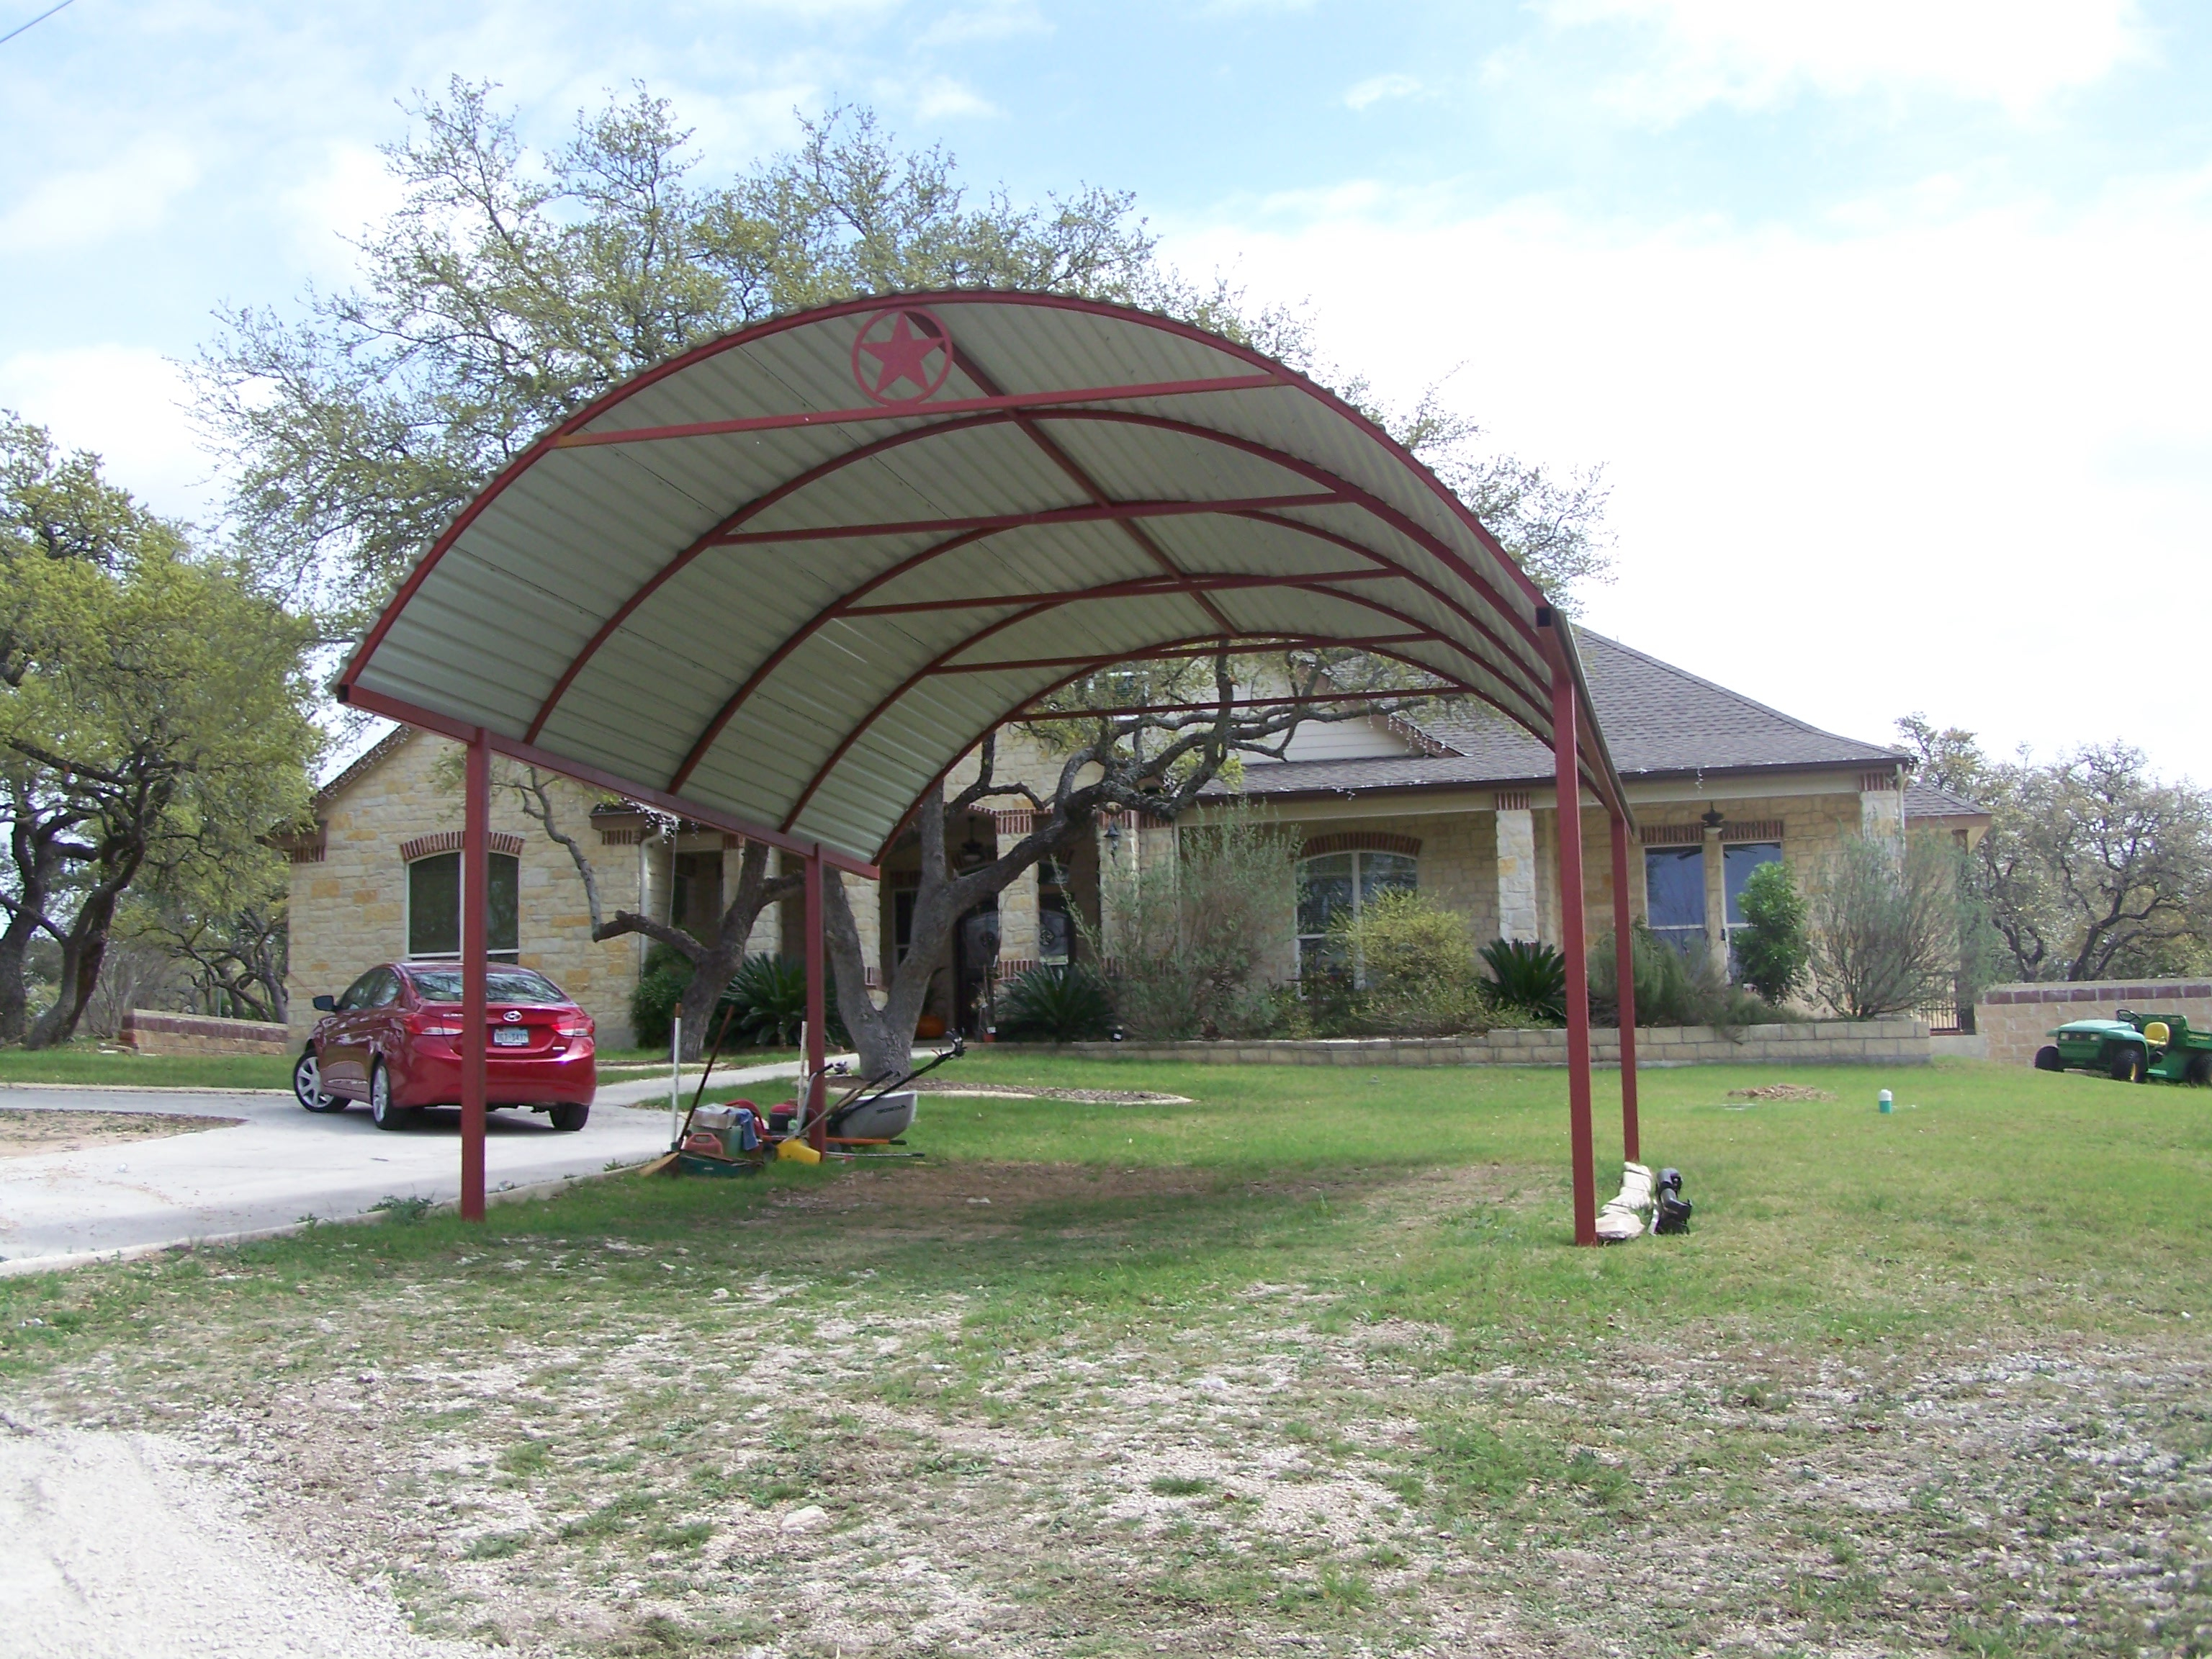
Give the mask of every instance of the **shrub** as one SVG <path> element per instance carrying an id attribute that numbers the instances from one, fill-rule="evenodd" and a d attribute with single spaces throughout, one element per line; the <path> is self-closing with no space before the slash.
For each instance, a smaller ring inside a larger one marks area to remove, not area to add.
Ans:
<path id="1" fill-rule="evenodd" d="M 1174 858 L 1138 863 L 1133 848 L 1130 866 L 1103 872 L 1103 927 L 1095 931 L 1079 915 L 1084 938 L 1095 956 L 1108 964 L 1112 1005 L 1132 1036 L 1168 1041 L 1199 1035 L 1236 1036 L 1267 1033 L 1282 1018 L 1282 1002 L 1260 978 L 1269 955 L 1279 952 L 1294 933 L 1296 839 L 1250 809 L 1234 809 L 1218 822 L 1179 831 Z"/>
<path id="2" fill-rule="evenodd" d="M 1633 928 L 1632 951 L 1637 1024 L 1641 1027 L 1703 1026 L 1725 1030 L 1774 1020 L 1778 1012 L 1753 994 L 1732 984 L 1700 944 L 1686 954 L 1657 936 L 1639 921 Z M 1589 987 L 1594 1023 L 1618 1026 L 1620 1020 L 1615 935 L 1608 931 L 1591 946 Z"/>
<path id="3" fill-rule="evenodd" d="M 1849 837 L 1812 887 L 1810 908 L 1813 925 L 1812 973 L 1820 995 L 1835 1012 L 1849 1018 L 1872 1018 L 1918 1008 L 1951 997 L 1960 969 L 1962 924 L 1967 913 L 1958 879 L 1959 855 L 1939 836 L 1924 832 L 1909 835 L 1902 849 L 1888 839 Z"/>
<path id="4" fill-rule="evenodd" d="M 685 988 L 694 975 L 690 962 L 667 945 L 655 944 L 647 956 L 642 972 L 629 1001 L 635 1042 L 645 1048 L 665 1048 L 671 1041 L 672 1021 Z"/>
<path id="5" fill-rule="evenodd" d="M 1482 947 L 1480 954 L 1493 978 L 1487 994 L 1496 1007 L 1516 1011 L 1557 1024 L 1565 1018 L 1566 963 L 1564 957 L 1555 947 L 1536 941 L 1509 940 L 1500 938 Z"/>
<path id="6" fill-rule="evenodd" d="M 746 958 L 732 979 L 718 1005 L 715 1018 L 718 1024 L 726 1011 L 730 1014 L 729 1036 L 724 1038 L 724 1047 L 731 1046 L 732 1039 L 760 1046 L 790 1046 L 797 1042 L 806 1013 L 805 959 L 763 953 Z M 839 1014 L 834 975 L 825 959 L 825 1042 L 841 1048 L 850 1042 Z"/>
<path id="7" fill-rule="evenodd" d="M 1483 1028 L 1491 1007 L 1481 977 L 1475 969 L 1464 921 L 1419 891 L 1393 890 L 1370 897 L 1355 924 L 1349 916 L 1339 917 L 1335 936 L 1344 959 L 1358 963 L 1362 983 L 1356 994 L 1358 1019 L 1364 1026 L 1396 1035 L 1441 1036 Z"/>
<path id="8" fill-rule="evenodd" d="M 1786 865 L 1777 861 L 1759 866 L 1744 883 L 1739 902 L 1747 924 L 1735 934 L 1735 954 L 1741 979 L 1771 1004 L 1786 1002 L 1807 976 L 1811 954 L 1808 907 Z"/>
<path id="9" fill-rule="evenodd" d="M 1064 1042 L 1102 1039 L 1112 1034 L 1114 1010 L 1107 984 L 1097 973 L 1080 964 L 1037 966 L 1021 974 L 1002 992 L 998 1030 L 1001 1037 Z"/>

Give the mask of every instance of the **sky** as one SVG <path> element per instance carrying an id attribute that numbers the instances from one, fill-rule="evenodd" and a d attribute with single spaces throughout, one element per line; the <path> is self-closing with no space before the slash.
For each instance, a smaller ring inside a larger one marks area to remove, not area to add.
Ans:
<path id="1" fill-rule="evenodd" d="M 1226 271 L 1252 300 L 1309 307 L 1326 356 L 1402 404 L 1434 382 L 1503 449 L 1553 468 L 1605 467 L 1619 579 L 1583 596 L 1589 625 L 1828 729 L 1882 742 L 1908 709 L 1975 731 L 1995 753 L 2125 739 L 2168 774 L 2212 783 L 2212 726 L 2203 696 L 2212 615 L 2212 7 L 2160 0 L 1530 0 L 1530 3 L 896 3 L 896 0 L 635 5 L 76 1 L 0 47 L 0 404 L 106 457 L 112 475 L 163 510 L 212 525 L 222 482 L 196 440 L 182 374 L 224 304 L 286 307 L 354 280 L 348 239 L 393 202 L 377 149 L 407 131 L 406 103 L 455 76 L 494 82 L 533 143 L 559 144 L 580 111 L 637 81 L 674 100 L 708 177 L 790 143 L 800 113 L 865 103 L 908 142 L 944 143 L 971 181 L 1030 201 L 1087 184 L 1133 191 L 1170 259 L 1198 279 Z M 52 0 L 0 0 L 1 33 Z"/>

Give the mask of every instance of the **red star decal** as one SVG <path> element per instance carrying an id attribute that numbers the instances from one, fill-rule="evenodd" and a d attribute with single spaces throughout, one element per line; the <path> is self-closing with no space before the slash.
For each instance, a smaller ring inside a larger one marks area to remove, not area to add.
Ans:
<path id="1" fill-rule="evenodd" d="M 917 402 L 930 396 L 942 386 L 951 370 L 951 343 L 939 323 L 924 313 L 898 310 L 877 313 L 860 333 L 854 354 L 854 371 L 862 390 L 874 400 L 885 403 Z M 871 338 L 887 318 L 890 319 L 890 333 L 878 341 Z M 860 362 L 863 354 L 876 360 L 873 374 Z M 909 381 L 915 390 L 902 394 L 893 390 Z"/>

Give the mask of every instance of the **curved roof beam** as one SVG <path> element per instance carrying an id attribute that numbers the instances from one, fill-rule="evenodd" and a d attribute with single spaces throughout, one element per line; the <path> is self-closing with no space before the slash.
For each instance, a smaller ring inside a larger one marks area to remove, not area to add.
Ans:
<path id="1" fill-rule="evenodd" d="M 1072 599 L 1051 599 L 1000 619 L 967 635 L 912 672 L 868 710 L 848 731 L 817 769 L 777 828 L 788 834 L 833 769 L 878 720 L 921 683 L 937 672 L 952 659 L 1005 629 L 1087 597 L 1079 594 Z M 1318 583 L 1285 580 L 1279 586 L 1304 588 L 1328 598 L 1357 605 L 1417 629 L 1426 627 L 1419 619 L 1361 595 L 1342 593 Z M 1437 641 L 1457 652 L 1508 694 L 1522 695 L 1498 670 L 1463 644 L 1445 635 Z M 1527 724 L 1486 690 L 1473 692 L 1521 723 Z M 1443 674 L 1428 664 L 1415 662 L 1428 672 Z M 962 752 L 984 734 L 978 732 Z M 672 793 L 681 786 L 674 781 L 669 787 Z"/>
<path id="2" fill-rule="evenodd" d="M 612 614 L 570 662 L 541 705 L 525 738 L 535 742 L 559 702 L 592 657 L 648 599 L 704 552 L 730 541 L 738 526 L 781 501 L 848 468 L 911 443 L 993 425 L 1018 424 L 1025 428 L 1040 417 L 1125 421 L 1231 447 L 1297 473 L 1322 486 L 1328 495 L 1310 505 L 1355 505 L 1382 519 L 1478 588 L 1524 637 L 1537 664 L 1544 660 L 1536 633 L 1487 581 L 1434 537 L 1355 485 L 1294 456 L 1214 429 L 1164 417 L 1103 410 L 1053 410 L 1045 416 L 992 412 L 910 428 L 828 459 L 738 507 L 653 574 Z M 832 527 L 787 533 L 757 532 L 746 544 L 834 539 L 857 532 Z M 991 526 L 1004 529 L 1051 520 L 1046 515 L 1004 515 Z M 930 521 L 884 526 L 881 533 L 903 533 L 934 528 Z M 1194 512 L 1240 511 L 1237 504 L 1196 503 Z M 1404 568 L 1376 550 L 1359 548 L 1365 556 L 1396 568 Z M 942 528 L 965 528 L 961 521 L 945 520 Z M 1067 509 L 1070 522 L 1086 509 Z M 830 618 L 821 616 L 807 625 L 810 629 Z"/>

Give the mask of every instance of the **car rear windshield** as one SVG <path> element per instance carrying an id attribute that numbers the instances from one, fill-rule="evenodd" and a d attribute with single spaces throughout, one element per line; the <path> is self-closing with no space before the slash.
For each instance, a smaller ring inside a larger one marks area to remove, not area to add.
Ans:
<path id="1" fill-rule="evenodd" d="M 528 969 L 494 967 L 486 974 L 486 995 L 489 1004 L 545 1005 L 567 1003 L 570 999 L 549 980 Z M 460 1003 L 463 1000 L 462 974 L 458 968 L 409 969 L 419 995 L 426 1001 L 435 1003 Z"/>

